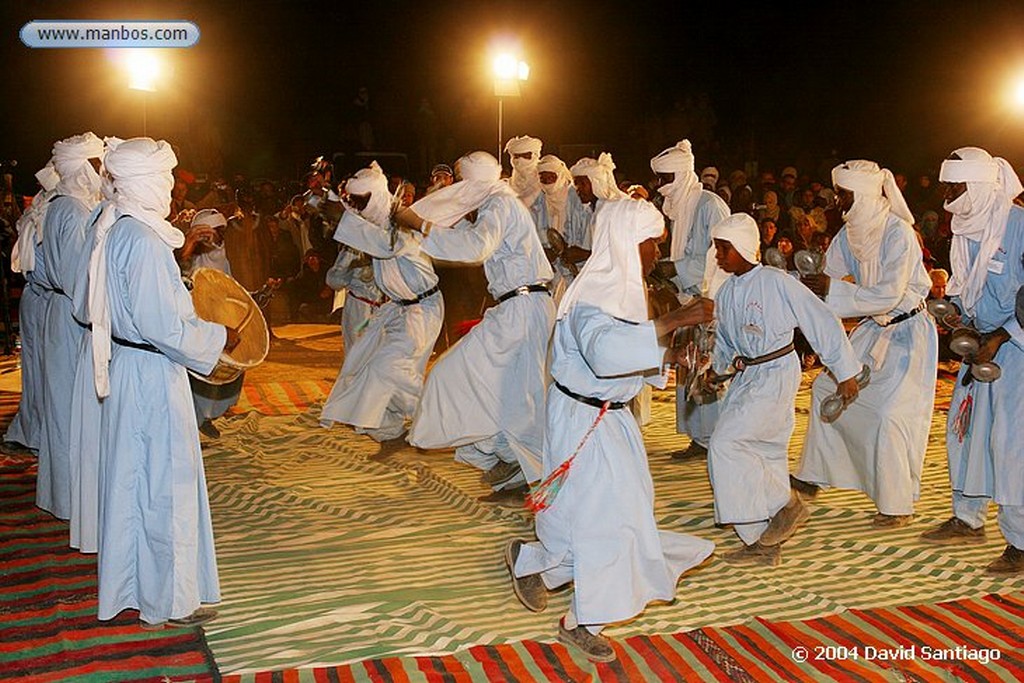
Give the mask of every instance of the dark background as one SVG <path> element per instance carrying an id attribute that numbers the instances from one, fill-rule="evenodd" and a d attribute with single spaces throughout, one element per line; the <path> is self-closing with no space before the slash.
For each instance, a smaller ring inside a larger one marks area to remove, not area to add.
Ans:
<path id="1" fill-rule="evenodd" d="M 953 147 L 980 145 L 1018 165 L 1024 163 L 1024 111 L 1014 112 L 1004 102 L 1013 74 L 1024 73 L 1024 1 L 989 1 L 762 3 L 749 10 L 738 3 L 690 2 L 360 2 L 93 2 L 3 2 L 0 49 L 4 88 L 0 103 L 0 159 L 19 159 L 18 183 L 28 192 L 32 173 L 47 160 L 52 141 L 87 130 L 126 137 L 142 134 L 142 94 L 127 89 L 125 77 L 112 60 L 117 50 L 29 50 L 18 39 L 19 28 L 31 19 L 182 19 L 194 21 L 203 34 L 197 47 L 164 52 L 173 72 L 148 99 L 148 135 L 170 139 L 179 147 L 182 165 L 202 172 L 297 177 L 313 156 L 353 148 L 353 99 L 362 84 L 370 91 L 370 116 L 377 150 L 402 151 L 416 161 L 422 123 L 416 112 L 425 96 L 436 114 L 438 146 L 433 160 L 450 161 L 474 147 L 495 151 L 497 106 L 490 74 L 490 56 L 502 36 L 516 41 L 533 70 L 520 98 L 505 100 L 505 137 L 527 133 L 543 138 L 546 152 L 561 150 L 569 163 L 590 147 L 610 150 L 627 176 L 644 179 L 647 158 L 685 136 L 693 138 L 699 165 L 718 164 L 724 173 L 753 159 L 774 170 L 793 163 L 812 176 L 823 159 L 869 158 L 910 174 L 934 168 Z"/>

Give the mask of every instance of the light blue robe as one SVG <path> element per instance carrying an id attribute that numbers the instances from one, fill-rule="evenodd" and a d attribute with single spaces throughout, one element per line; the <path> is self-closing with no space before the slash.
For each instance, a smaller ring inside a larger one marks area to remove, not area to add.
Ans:
<path id="1" fill-rule="evenodd" d="M 932 318 L 923 311 L 906 320 L 885 327 L 871 317 L 867 317 L 850 333 L 850 340 L 861 362 L 871 367 L 870 383 L 836 421 L 828 425 L 820 420 L 820 404 L 836 387 L 826 375 L 819 375 L 812 387 L 812 407 L 807 435 L 796 477 L 809 482 L 864 491 L 875 503 L 880 513 L 891 515 L 910 515 L 918 496 L 934 401 L 937 360 L 937 333 Z M 921 250 L 910 225 L 891 214 L 881 238 L 879 279 L 871 288 L 860 285 L 861 266 L 850 250 L 846 226 L 837 234 L 826 255 L 825 273 L 832 277 L 826 303 L 840 317 L 880 316 L 895 317 L 920 305 L 930 290 L 930 279 L 924 269 Z M 840 279 L 852 274 L 854 283 Z"/>
<path id="2" fill-rule="evenodd" d="M 38 452 L 41 443 L 42 421 L 42 354 L 43 326 L 50 293 L 35 282 L 36 272 L 25 273 L 25 281 L 18 307 L 18 319 L 21 344 L 21 381 L 22 389 L 18 410 L 4 436 L 4 440 L 18 443 Z M 35 269 L 45 268 L 37 265 Z"/>
<path id="3" fill-rule="evenodd" d="M 673 601 L 680 574 L 707 559 L 714 549 L 713 542 L 678 533 L 658 530 L 654 510 L 654 490 L 640 429 L 628 408 L 607 411 L 577 455 L 551 507 L 536 514 L 537 542 L 524 544 L 514 569 L 517 577 L 540 573 L 548 589 L 574 582 L 573 609 L 580 624 L 595 626 L 626 620 L 640 613 L 653 600 Z M 553 379 L 576 394 L 616 402 L 630 401 L 644 385 L 644 373 L 660 367 L 664 349 L 659 348 L 652 321 L 634 325 L 614 318 L 594 306 L 579 304 L 555 325 L 551 372 Z M 552 384 L 548 390 L 543 476 L 547 476 L 572 455 L 598 417 L 600 409 L 571 398 Z"/>
<path id="4" fill-rule="evenodd" d="M 72 459 L 79 454 L 70 451 L 72 393 L 80 346 L 85 329 L 74 319 L 72 298 L 75 284 L 75 267 L 82 252 L 86 249 L 86 223 L 92 209 L 80 200 L 69 196 L 56 196 L 49 204 L 44 224 L 42 254 L 45 264 L 45 287 L 52 291 L 44 325 L 42 351 L 44 431 L 39 453 L 39 466 L 36 501 L 39 507 L 64 520 L 71 519 Z"/>
<path id="5" fill-rule="evenodd" d="M 398 300 L 413 300 L 438 284 L 438 278 L 429 259 L 421 251 L 422 236 L 402 231 L 396 234 L 396 241 L 392 247 L 390 232 L 364 219 L 352 211 L 347 211 L 341 219 L 334 237 L 336 241 L 372 256 L 375 283 L 390 300 L 372 313 L 366 329 L 345 352 L 345 359 L 336 381 L 323 407 L 320 422 L 327 427 L 333 422 L 347 424 L 379 441 L 397 438 L 405 431 L 405 421 L 413 416 L 420 399 L 426 365 L 442 326 L 444 311 L 442 294 L 438 291 L 415 304 L 401 305 Z"/>
<path id="6" fill-rule="evenodd" d="M 736 524 L 736 530 L 745 544 L 754 544 L 766 527 L 768 520 L 790 500 L 787 452 L 794 425 L 794 404 L 801 377 L 801 364 L 795 351 L 784 356 L 752 366 L 735 375 L 721 403 L 721 414 L 709 446 L 708 467 L 714 493 L 716 523 Z M 841 380 L 854 376 L 862 368 L 837 316 L 816 296 L 797 280 L 779 270 L 756 265 L 750 272 L 727 278 L 715 297 L 715 311 L 717 322 L 713 369 L 720 374 L 732 371 L 732 362 L 736 356 L 754 358 L 782 348 L 793 342 L 793 329 L 799 327 L 827 367 Z"/>
<path id="7" fill-rule="evenodd" d="M 1024 445 L 1021 438 L 1024 421 L 1024 334 L 1015 318 L 1015 299 L 1017 291 L 1024 282 L 1024 208 L 1012 207 L 1001 247 L 994 256 L 972 321 L 979 331 L 985 333 L 1003 327 L 1012 337 L 1002 344 L 993 360 L 1002 368 L 1002 377 L 991 383 L 972 382 L 966 388 L 961 381 L 969 369 L 966 363 L 962 366 L 953 392 L 946 431 L 946 439 L 955 514 L 976 527 L 984 523 L 987 503 L 991 498 L 1000 506 L 999 524 L 1007 541 L 1018 548 L 1024 548 Z M 970 427 L 962 441 L 953 427 L 962 405 L 968 396 L 972 399 Z M 970 242 L 968 250 L 972 264 L 977 255 L 980 243 Z M 957 296 L 953 301 L 962 306 Z"/>
<path id="8" fill-rule="evenodd" d="M 431 370 L 410 432 L 409 444 L 426 449 L 456 447 L 456 459 L 485 470 L 499 462 L 518 462 L 529 482 L 539 478 L 543 442 L 547 352 L 555 311 L 551 296 L 542 292 L 533 292 L 513 297 L 487 310 L 480 323 L 441 356 Z M 523 285 L 549 282 L 553 275 L 528 211 L 514 195 L 497 192 L 481 204 L 475 224 L 463 220 L 450 229 L 435 228 L 423 242 L 423 251 L 434 259 L 483 264 L 489 292 L 496 298 Z"/>
<path id="9" fill-rule="evenodd" d="M 710 233 L 711 227 L 730 215 L 729 207 L 718 195 L 702 189 L 698 200 L 682 258 L 674 262 L 676 273 L 673 281 L 680 293 L 681 298 L 703 295 L 702 286 L 704 280 L 708 253 L 712 245 Z M 686 396 L 686 387 L 676 384 L 676 432 L 689 435 L 698 444 L 707 447 L 719 418 L 720 402 L 715 396 L 707 396 L 701 404 Z"/>
<path id="10" fill-rule="evenodd" d="M 334 265 L 326 273 L 326 283 L 334 290 L 347 290 L 341 318 L 341 328 L 345 355 L 355 346 L 355 342 L 365 329 L 371 315 L 386 299 L 374 280 L 372 266 L 353 267 L 353 263 L 360 257 L 359 253 L 350 249 L 340 249 Z"/>
<path id="11" fill-rule="evenodd" d="M 99 619 L 111 619 L 124 609 L 139 608 L 141 619 L 153 623 L 189 615 L 202 603 L 217 602 L 220 597 L 211 519 L 198 432 L 185 366 L 206 375 L 215 367 L 226 339 L 225 327 L 198 319 L 171 250 L 149 227 L 127 216 L 112 225 L 106 245 L 108 289 L 112 334 L 129 342 L 153 344 L 161 353 L 113 344 L 110 368 L 110 395 L 105 400 L 101 433 L 100 486 L 100 526 L 98 566 Z"/>
<path id="12" fill-rule="evenodd" d="M 96 553 L 98 548 L 99 468 L 100 432 L 102 417 L 102 404 L 95 391 L 92 351 L 92 332 L 89 328 L 88 301 L 89 263 L 95 236 L 95 220 L 100 210 L 94 209 L 86 221 L 84 247 L 77 256 L 73 271 L 74 278 L 71 292 L 74 317 L 84 328 L 79 348 L 71 399 L 71 422 L 69 436 L 69 446 L 71 454 L 71 487 L 70 546 L 86 553 Z"/>

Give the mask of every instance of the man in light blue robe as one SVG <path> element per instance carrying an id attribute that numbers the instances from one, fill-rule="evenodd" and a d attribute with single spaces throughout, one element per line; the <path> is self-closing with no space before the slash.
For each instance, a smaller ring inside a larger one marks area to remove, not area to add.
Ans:
<path id="1" fill-rule="evenodd" d="M 365 254 L 343 245 L 338 254 L 334 264 L 326 274 L 326 284 L 337 292 L 344 291 L 344 301 L 340 324 L 342 333 L 344 354 L 348 354 L 367 327 L 370 318 L 387 300 L 375 281 L 372 263 Z"/>
<path id="2" fill-rule="evenodd" d="M 572 582 L 574 590 L 569 610 L 558 626 L 558 640 L 578 648 L 592 661 L 610 661 L 616 657 L 609 641 L 600 634 L 606 625 L 627 620 L 642 612 L 651 600 L 674 601 L 680 574 L 704 561 L 714 549 L 713 542 L 657 528 L 654 512 L 654 491 L 640 429 L 626 405 L 647 381 L 663 385 L 666 350 L 659 340 L 681 325 L 695 324 L 711 314 L 701 303 L 676 310 L 655 321 L 648 320 L 644 274 L 653 267 L 665 224 L 657 209 L 645 201 L 626 199 L 606 204 L 598 213 L 592 256 L 563 298 L 554 335 L 551 372 L 553 381 L 548 391 L 543 473 L 546 477 L 568 466 L 561 488 L 546 494 L 536 516 L 537 542 L 509 541 L 505 555 L 516 594 L 527 608 L 539 612 L 547 606 L 547 591 Z"/>
<path id="3" fill-rule="evenodd" d="M 745 546 L 724 556 L 729 563 L 776 565 L 781 562 L 779 543 L 785 538 L 766 538 L 771 522 L 791 501 L 788 471 L 788 448 L 794 425 L 794 404 L 801 377 L 801 366 L 793 345 L 793 330 L 799 327 L 834 377 L 839 378 L 844 397 L 851 399 L 857 395 L 856 375 L 862 368 L 839 320 L 828 307 L 797 280 L 779 269 L 761 266 L 758 252 L 760 240 L 756 221 L 746 213 L 735 214 L 712 227 L 718 267 L 729 274 L 715 296 L 716 332 L 712 369 L 720 375 L 736 371 L 722 402 L 720 418 L 710 442 L 708 468 L 714 494 L 716 523 L 731 524 Z"/>
<path id="4" fill-rule="evenodd" d="M 713 297 L 721 278 L 709 253 L 712 248 L 710 227 L 729 216 L 729 206 L 717 195 L 704 189 L 694 170 L 695 162 L 689 141 L 683 140 L 651 159 L 651 168 L 659 177 L 660 184 L 658 191 L 665 199 L 661 210 L 669 220 L 670 244 L 669 259 L 659 264 L 659 272 L 670 279 L 676 287 L 681 303 L 700 296 Z M 691 442 L 687 449 L 671 454 L 675 460 L 704 459 L 708 444 L 717 422 L 719 409 L 719 392 L 704 392 L 698 397 L 687 396 L 687 383 L 676 381 L 676 427 L 678 433 L 690 435 Z M 700 328 L 695 334 L 708 334 L 706 328 Z"/>
<path id="5" fill-rule="evenodd" d="M 53 151 L 55 168 L 60 178 L 48 207 L 43 228 L 42 257 L 46 274 L 37 282 L 51 292 L 43 330 L 42 360 L 43 388 L 43 437 L 40 445 L 36 500 L 38 506 L 61 519 L 70 519 L 72 508 L 72 458 L 77 458 L 79 453 L 72 453 L 70 443 L 72 392 L 68 390 L 74 383 L 80 345 L 85 329 L 73 316 L 73 301 L 77 277 L 75 269 L 82 252 L 88 250 L 86 239 L 87 219 L 100 198 L 100 160 L 103 155 L 103 141 L 91 132 L 56 142 Z"/>
<path id="6" fill-rule="evenodd" d="M 411 445 L 429 449 L 456 447 L 456 459 L 485 471 L 484 481 L 496 491 L 507 488 L 518 489 L 539 478 L 544 430 L 543 418 L 547 352 L 555 310 L 547 286 L 553 275 L 529 213 L 505 182 L 501 182 L 498 161 L 485 152 L 473 152 L 457 162 L 462 181 L 432 193 L 398 216 L 403 225 L 426 232 L 421 249 L 434 259 L 483 264 L 489 291 L 498 303 L 485 312 L 483 319 L 438 360 L 428 376 L 408 439 Z"/>
<path id="7" fill-rule="evenodd" d="M 873 500 L 878 510 L 871 523 L 878 528 L 898 528 L 910 523 L 918 496 L 934 401 L 938 342 L 934 320 L 924 312 L 924 302 L 932 283 L 924 268 L 921 249 L 910 224 L 913 219 L 891 173 L 870 161 L 854 160 L 833 168 L 833 179 L 846 222 L 827 250 L 823 274 L 804 276 L 805 283 L 841 318 L 863 318 L 849 338 L 862 364 L 870 367 L 870 382 L 839 419 L 827 424 L 820 414 L 821 403 L 834 391 L 834 382 L 822 373 L 812 385 L 812 406 L 808 430 L 795 477 L 799 488 L 801 483 L 861 490 Z"/>
<path id="8" fill-rule="evenodd" d="M 1009 163 L 978 148 L 959 148 L 942 165 L 939 178 L 946 186 L 945 208 L 953 214 L 951 256 L 952 276 L 946 290 L 963 313 L 962 323 L 974 326 L 983 336 L 974 363 L 994 361 L 1002 371 L 1001 377 L 988 383 L 971 379 L 971 364 L 963 363 L 956 382 L 947 419 L 946 439 L 952 494 L 953 518 L 921 535 L 922 541 L 944 545 L 983 544 L 986 540 L 984 524 L 990 500 L 998 504 L 998 526 L 1007 543 L 1002 555 L 987 566 L 988 573 L 998 575 L 1024 574 L 1024 443 L 1021 439 L 1021 426 L 1024 422 L 1024 393 L 1020 379 L 1024 376 L 1024 336 L 1018 316 L 1024 273 L 1024 210 L 1012 202 L 1024 188 Z"/>
<path id="9" fill-rule="evenodd" d="M 170 145 L 143 137 L 122 142 L 103 161 L 113 180 L 114 198 L 100 212 L 89 276 L 89 314 L 93 327 L 95 389 L 104 402 L 101 428 L 98 573 L 98 618 L 107 621 L 126 609 L 138 609 L 142 628 L 162 628 L 165 624 L 191 626 L 210 620 L 216 613 L 199 605 L 220 600 L 211 518 L 195 414 L 185 367 L 207 375 L 213 370 L 229 337 L 224 327 L 198 318 L 172 252 L 184 243 L 183 233 L 166 221 L 176 159 Z"/>
<path id="10" fill-rule="evenodd" d="M 343 214 L 334 236 L 335 241 L 372 257 L 374 277 L 378 287 L 390 299 L 373 312 L 365 330 L 345 353 L 344 363 L 322 410 L 320 421 L 325 427 L 335 422 L 351 425 L 380 443 L 402 437 L 419 403 L 426 365 L 441 329 L 444 313 L 443 298 L 431 262 L 421 251 L 421 234 L 407 231 L 393 231 L 390 225 L 390 196 L 387 189 L 387 178 L 374 161 L 371 166 L 356 173 L 345 185 L 351 205 Z"/>
<path id="11" fill-rule="evenodd" d="M 50 294 L 36 282 L 37 268 L 41 279 L 46 266 L 41 258 L 37 260 L 35 251 L 42 240 L 42 228 L 48 204 L 60 179 L 51 161 L 35 175 L 42 188 L 35 196 L 31 205 L 17 221 L 18 239 L 11 252 L 11 271 L 23 273 L 25 281 L 18 307 L 19 329 L 21 344 L 21 371 L 22 389 L 17 412 L 4 436 L 4 443 L 0 448 L 15 447 L 38 451 L 41 442 L 42 420 L 42 358 L 41 347 L 46 308 Z"/>

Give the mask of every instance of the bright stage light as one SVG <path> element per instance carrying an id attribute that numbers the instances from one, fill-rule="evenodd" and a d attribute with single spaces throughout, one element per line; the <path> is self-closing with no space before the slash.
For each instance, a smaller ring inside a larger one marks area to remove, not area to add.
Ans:
<path id="1" fill-rule="evenodd" d="M 153 52 L 142 50 L 131 50 L 126 57 L 126 63 L 129 75 L 129 89 L 151 92 L 156 92 L 155 83 L 161 72 L 159 60 Z"/>
<path id="2" fill-rule="evenodd" d="M 511 80 L 516 79 L 518 66 L 518 60 L 510 54 L 499 54 L 494 60 L 493 65 L 493 71 L 496 78 L 503 80 Z"/>
<path id="3" fill-rule="evenodd" d="M 1011 101 L 1015 108 L 1020 111 L 1024 111 L 1024 74 L 1018 76 L 1012 88 L 1011 95 Z"/>

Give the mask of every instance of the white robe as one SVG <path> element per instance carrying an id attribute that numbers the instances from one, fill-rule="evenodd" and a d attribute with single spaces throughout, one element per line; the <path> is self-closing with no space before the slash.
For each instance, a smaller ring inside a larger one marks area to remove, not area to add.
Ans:
<path id="1" fill-rule="evenodd" d="M 972 382 L 965 388 L 961 380 L 969 370 L 966 364 L 962 366 L 953 392 L 946 433 L 946 440 L 952 489 L 965 496 L 990 498 L 1002 506 L 1024 506 L 1024 443 L 1021 439 L 1024 411 L 1024 334 L 1015 318 L 1015 296 L 1024 281 L 1024 264 L 1020 261 L 1024 250 L 1024 209 L 1012 207 L 1001 247 L 993 256 L 981 295 L 976 305 L 973 322 L 979 331 L 986 333 L 1001 327 L 1011 334 L 1011 339 L 1002 344 L 993 360 L 1002 368 L 1002 377 L 991 383 Z M 953 428 L 962 403 L 969 396 L 973 399 L 970 428 L 962 441 Z M 977 257 L 978 242 L 970 242 L 969 254 L 972 264 Z M 1023 528 L 1015 530 L 1018 545 L 1024 532 Z"/>
<path id="2" fill-rule="evenodd" d="M 681 299 L 704 295 L 702 287 L 706 272 L 708 251 L 712 248 L 711 227 L 730 215 L 728 205 L 714 193 L 701 189 L 682 258 L 674 263 L 677 275 L 672 280 L 679 290 Z M 689 435 L 697 443 L 706 447 L 719 419 L 720 401 L 710 395 L 700 404 L 686 396 L 686 387 L 676 384 L 676 427 L 678 433 Z"/>
<path id="3" fill-rule="evenodd" d="M 372 266 L 354 267 L 353 263 L 360 255 L 351 249 L 340 249 L 334 265 L 327 271 L 326 280 L 328 286 L 337 291 L 347 290 L 341 318 L 341 327 L 345 355 L 354 348 L 357 338 L 363 333 L 373 312 L 379 308 L 385 298 L 374 279 Z"/>
<path id="4" fill-rule="evenodd" d="M 86 250 L 86 225 L 91 209 L 80 200 L 67 196 L 57 196 L 50 202 L 45 219 L 43 243 L 43 258 L 45 262 L 45 286 L 52 291 L 44 323 L 41 367 L 43 375 L 43 438 L 40 446 L 36 501 L 38 506 L 61 519 L 71 519 L 72 459 L 79 456 L 70 449 L 72 393 L 80 346 L 85 329 L 74 319 L 72 298 L 76 275 L 75 268 L 79 255 Z"/>
<path id="5" fill-rule="evenodd" d="M 573 608 L 580 624 L 599 625 L 626 620 L 640 613 L 651 600 L 674 600 L 679 575 L 707 559 L 714 549 L 713 542 L 674 532 L 658 531 L 654 510 L 654 489 L 639 428 L 628 408 L 608 410 L 573 462 L 566 480 L 550 508 L 537 513 L 536 528 L 539 541 L 523 546 L 514 570 L 517 576 L 540 573 L 548 589 L 574 581 Z M 577 394 L 623 403 L 636 395 L 644 384 L 644 371 L 659 368 L 664 350 L 659 349 L 652 321 L 636 325 L 618 320 L 595 307 L 579 304 L 555 325 L 551 373 L 556 381 Z M 601 410 L 570 397 L 552 384 L 548 391 L 543 473 L 545 477 L 572 455 Z"/>
<path id="6" fill-rule="evenodd" d="M 865 318 L 849 336 L 860 361 L 871 368 L 870 383 L 836 421 L 827 425 L 820 420 L 820 403 L 835 390 L 832 381 L 822 374 L 814 381 L 809 427 L 796 477 L 808 482 L 864 491 L 875 503 L 880 512 L 890 515 L 910 515 L 919 496 L 920 480 L 932 414 L 937 360 L 937 333 L 933 319 L 923 311 L 905 321 L 884 327 L 872 318 Z M 909 225 L 891 213 L 881 239 L 879 281 L 871 287 L 859 286 L 860 266 L 850 250 L 846 226 L 837 234 L 826 255 L 825 273 L 832 278 L 826 302 L 839 317 L 894 316 L 914 309 L 926 298 L 931 282 L 923 266 L 921 249 Z M 854 283 L 839 279 L 852 274 Z"/>
<path id="7" fill-rule="evenodd" d="M 721 413 L 716 430 L 710 440 L 708 467 L 714 493 L 716 522 L 727 524 L 765 523 L 790 500 L 787 451 L 794 424 L 794 403 L 802 371 L 796 352 L 738 372 L 721 402 Z M 727 278 L 714 299 L 717 324 L 713 368 L 720 374 L 730 371 L 735 356 L 754 358 L 782 348 L 793 342 L 793 329 L 799 327 L 827 367 L 843 380 L 856 374 L 861 366 L 838 318 L 817 296 L 795 279 L 780 270 L 756 265 L 750 272 Z M 756 538 L 742 539 L 751 544 Z"/>
<path id="8" fill-rule="evenodd" d="M 216 602 L 220 599 L 211 518 L 201 451 L 186 366 L 206 375 L 213 370 L 226 340 L 225 327 L 198 319 L 170 248 L 149 228 L 129 216 L 112 225 L 106 244 L 109 301 L 112 335 L 128 341 L 155 345 L 161 353 L 113 344 L 110 366 L 110 396 L 104 401 L 100 462 L 100 526 L 98 566 L 99 619 L 110 619 L 126 608 L 139 609 L 142 620 L 153 622 L 188 616 L 202 603 Z"/>
<path id="9" fill-rule="evenodd" d="M 539 478 L 543 442 L 547 352 L 555 311 L 551 297 L 540 291 L 514 296 L 486 311 L 480 323 L 441 356 L 429 373 L 409 437 L 409 444 L 423 448 L 467 447 L 456 457 L 484 469 L 500 460 L 519 463 L 528 482 Z M 462 221 L 451 229 L 435 228 L 423 242 L 423 249 L 431 258 L 483 264 L 489 292 L 496 298 L 523 285 L 549 282 L 553 274 L 528 212 L 514 195 L 494 194 L 481 204 L 475 224 Z M 482 450 L 482 458 L 475 460 L 468 447 L 496 439 L 502 448 L 497 452 Z"/>
<path id="10" fill-rule="evenodd" d="M 419 402 L 426 365 L 441 329 L 444 313 L 443 298 L 439 290 L 417 304 L 401 305 L 397 300 L 410 300 L 438 285 L 438 279 L 429 260 L 421 251 L 421 237 L 404 231 L 397 234 L 393 248 L 389 232 L 349 211 L 342 217 L 335 235 L 336 241 L 372 256 L 375 281 L 380 290 L 392 299 L 374 311 L 365 330 L 346 351 L 344 363 L 322 411 L 320 422 L 325 425 L 335 422 L 352 425 L 359 432 L 381 441 L 399 437 L 404 430 L 406 420 L 412 417 Z"/>

